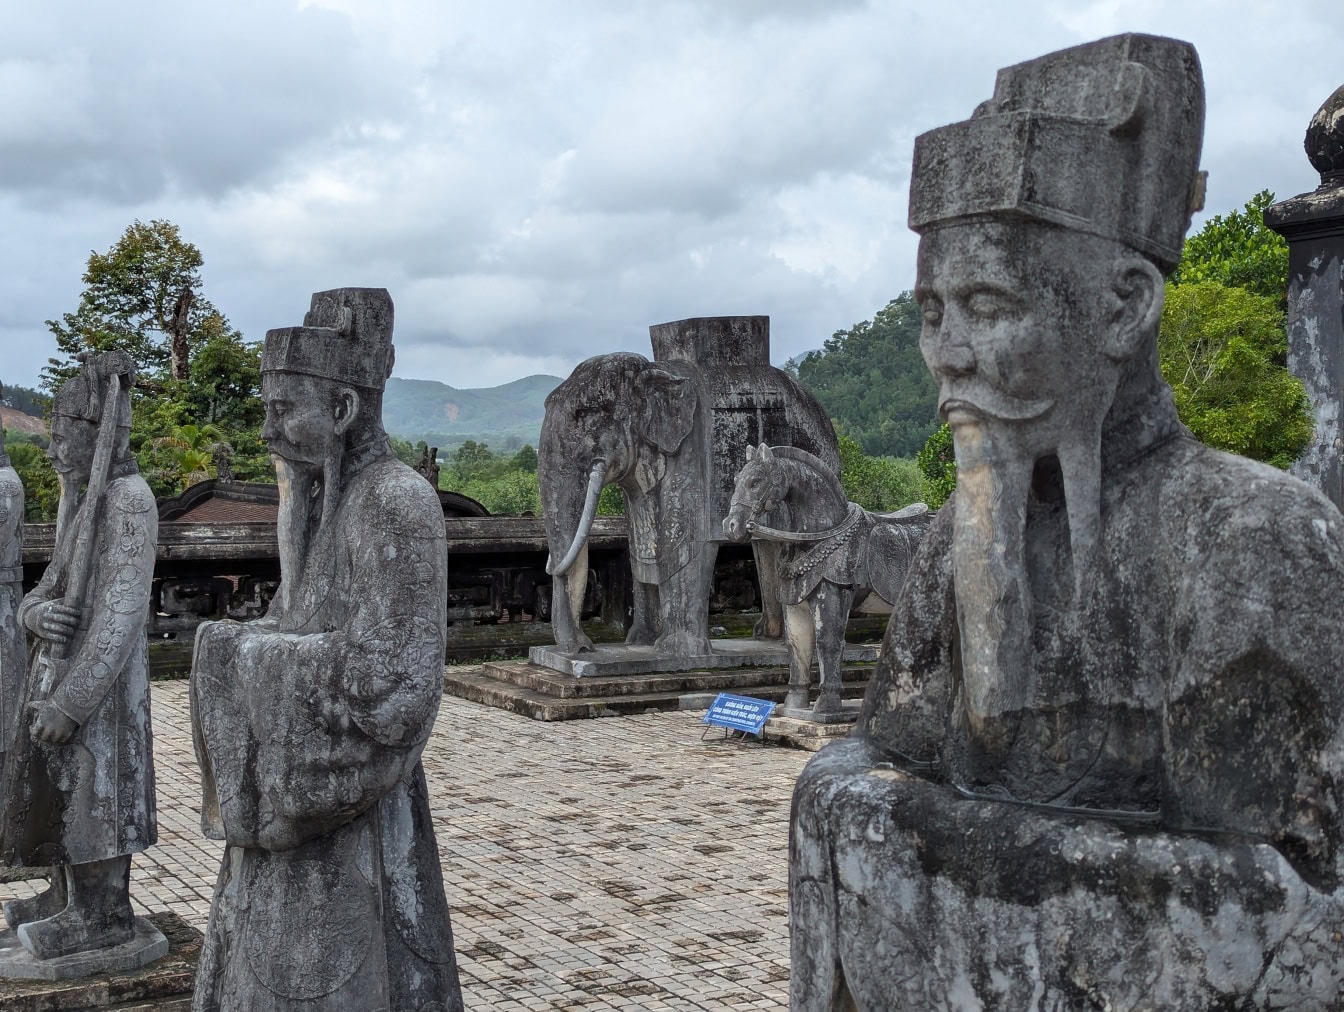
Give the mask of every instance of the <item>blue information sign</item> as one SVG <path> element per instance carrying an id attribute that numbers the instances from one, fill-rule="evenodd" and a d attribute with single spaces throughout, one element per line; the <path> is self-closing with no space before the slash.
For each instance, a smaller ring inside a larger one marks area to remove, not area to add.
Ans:
<path id="1" fill-rule="evenodd" d="M 708 724 L 759 735 L 776 704 L 767 700 L 725 693 L 720 693 L 713 702 L 702 722 Z"/>

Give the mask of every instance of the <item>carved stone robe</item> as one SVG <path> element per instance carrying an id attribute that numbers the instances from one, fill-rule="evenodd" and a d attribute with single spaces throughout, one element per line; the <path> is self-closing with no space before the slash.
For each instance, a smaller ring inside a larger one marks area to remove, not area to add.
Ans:
<path id="1" fill-rule="evenodd" d="M 1337 671 L 1344 652 L 1344 518 L 1321 494 L 1267 466 L 1213 451 L 1173 431 L 1103 460 L 1101 563 L 1084 602 L 1072 602 L 1072 578 L 1033 580 L 1035 709 L 999 718 L 1020 720 L 1005 749 L 985 748 L 964 707 L 951 547 L 953 501 L 935 519 L 889 624 L 879 664 L 852 737 L 820 751 L 795 787 L 790 868 L 794 1010 L 828 1010 L 842 977 L 861 1008 L 1107 1008 L 1336 1010 L 1344 1006 L 1344 682 Z M 1036 546 L 1057 558 L 1069 548 L 1063 510 L 1033 501 L 1026 518 Z"/>
<path id="2" fill-rule="evenodd" d="M 347 476 L 339 506 L 314 536 L 296 580 L 285 610 L 279 594 L 268 618 L 253 623 L 215 622 L 198 628 L 191 686 L 193 732 L 203 775 L 203 827 L 207 836 L 227 841 L 198 972 L 194 1008 L 200 1012 L 291 1010 L 445 1012 L 462 1009 L 451 930 L 421 757 L 440 702 L 446 619 L 446 551 L 442 512 L 436 493 L 411 469 L 385 454 Z"/>
<path id="3" fill-rule="evenodd" d="M 7 455 L 0 449 L 0 753 L 7 751 L 15 730 L 19 700 L 26 673 L 26 638 L 18 617 L 18 608 L 22 598 L 22 541 L 25 499 L 23 486 Z"/>
<path id="4" fill-rule="evenodd" d="M 130 460 L 115 467 L 93 516 L 76 515 L 40 581 L 19 607 L 20 622 L 37 605 L 64 597 L 77 524 L 92 522 L 97 530 L 82 624 L 72 640 L 63 676 L 53 682 L 47 641 L 31 635 L 28 667 L 17 721 L 0 784 L 0 857 L 8 865 L 44 866 L 86 863 L 143 851 L 157 839 L 146 633 L 158 527 L 154 498 Z M 58 745 L 36 742 L 27 731 L 27 703 L 47 699 L 81 726 L 71 742 Z"/>

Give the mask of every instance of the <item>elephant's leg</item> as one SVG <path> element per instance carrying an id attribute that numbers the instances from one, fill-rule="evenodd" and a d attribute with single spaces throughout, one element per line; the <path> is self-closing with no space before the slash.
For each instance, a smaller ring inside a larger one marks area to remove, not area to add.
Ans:
<path id="1" fill-rule="evenodd" d="M 658 588 L 656 584 L 643 583 L 636 580 L 633 586 L 633 604 L 632 623 L 625 641 L 629 645 L 652 645 L 657 637 L 656 619 L 659 601 Z"/>
<path id="2" fill-rule="evenodd" d="M 661 631 L 655 643 L 659 652 L 681 656 L 702 656 L 712 653 L 708 635 L 708 611 L 718 547 L 717 543 L 710 542 L 697 545 L 690 561 L 680 570 L 664 581 L 658 590 Z"/>
<path id="3" fill-rule="evenodd" d="M 853 587 L 841 587 L 822 580 L 811 598 L 811 610 L 816 636 L 820 689 L 814 712 L 818 717 L 837 713 L 842 710 L 842 669 L 847 619 L 854 594 Z"/>
<path id="4" fill-rule="evenodd" d="M 753 630 L 753 637 L 761 639 L 778 639 L 784 635 L 783 607 L 779 592 L 780 583 L 779 570 L 780 547 L 776 544 L 755 539 L 752 544 L 761 598 L 762 615 Z"/>
<path id="5" fill-rule="evenodd" d="M 783 606 L 783 621 L 786 633 L 790 667 L 789 690 L 784 704 L 786 708 L 804 709 L 808 707 L 809 685 L 816 642 L 815 629 L 809 602 L 803 602 Z"/>
<path id="6" fill-rule="evenodd" d="M 579 560 L 582 565 L 577 565 L 564 575 L 553 578 L 551 598 L 552 624 L 557 647 L 563 652 L 574 653 L 594 650 L 593 643 L 583 630 L 581 624 L 581 612 L 583 595 L 586 587 L 587 568 L 586 555 Z"/>

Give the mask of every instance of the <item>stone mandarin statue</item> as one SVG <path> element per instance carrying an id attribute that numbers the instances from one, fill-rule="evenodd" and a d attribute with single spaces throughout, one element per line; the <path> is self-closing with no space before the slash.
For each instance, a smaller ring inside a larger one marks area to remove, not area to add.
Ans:
<path id="1" fill-rule="evenodd" d="M 191 680 L 192 723 L 203 780 L 203 829 L 227 844 L 213 899 L 193 1004 L 198 1012 L 365 1010 L 372 1012 L 460 1012 L 462 1005 L 449 918 L 421 756 L 440 702 L 446 628 L 447 560 L 442 511 L 437 495 L 417 473 L 393 457 L 381 421 L 382 392 L 393 362 L 391 298 L 382 289 L 342 289 L 314 294 L 304 326 L 269 331 L 262 356 L 262 395 L 268 412 L 263 432 L 276 466 L 280 492 L 278 527 L 282 582 L 266 618 L 251 623 L 215 622 L 199 627 Z"/>
<path id="2" fill-rule="evenodd" d="M 24 487 L 5 450 L 3 427 L 0 427 L 0 761 L 8 750 L 17 726 L 17 713 L 19 698 L 26 674 L 26 638 L 17 613 L 22 597 L 22 541 L 25 505 Z M 4 387 L 0 386 L 0 398 Z"/>
<path id="3" fill-rule="evenodd" d="M 131 361 L 119 352 L 90 356 L 53 397 L 50 457 L 61 484 L 55 554 L 38 585 L 22 602 L 18 614 L 33 644 L 22 693 L 23 706 L 4 764 L 0 856 L 9 865 L 54 867 L 50 888 L 36 897 L 4 903 L 4 917 L 26 950 L 42 961 L 96 950 L 108 952 L 109 966 L 137 966 L 166 952 L 167 942 L 147 923 L 134 918 L 129 897 L 130 856 L 151 846 L 157 837 L 145 628 L 150 604 L 157 528 L 154 500 L 129 451 Z M 99 968 L 94 960 L 83 960 L 81 973 Z"/>
<path id="4" fill-rule="evenodd" d="M 1202 77 L 1193 47 L 1176 41 L 1128 34 L 1001 70 L 993 97 L 970 118 L 916 140 L 909 219 L 921 236 L 916 294 L 925 314 L 921 344 L 955 440 L 959 488 L 934 522 L 899 601 L 855 732 L 811 761 L 795 787 L 791 857 L 792 1009 L 1338 1009 L 1344 1006 L 1341 773 L 1344 769 L 1344 597 L 1344 535 L 1339 512 L 1317 492 L 1272 468 L 1199 445 L 1179 423 L 1155 350 L 1165 284 L 1201 193 Z"/>

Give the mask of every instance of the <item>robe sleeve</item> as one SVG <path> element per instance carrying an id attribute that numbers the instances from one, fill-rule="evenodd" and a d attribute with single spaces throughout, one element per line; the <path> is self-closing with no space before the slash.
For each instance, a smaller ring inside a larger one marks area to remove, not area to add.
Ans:
<path id="1" fill-rule="evenodd" d="M 338 534 L 336 551 L 348 552 L 348 582 L 339 579 L 329 591 L 341 599 L 326 612 L 343 617 L 334 628 L 312 632 L 285 632 L 219 622 L 200 630 L 193 674 L 193 719 L 207 777 L 205 829 L 235 845 L 283 851 L 334 829 L 363 813 L 413 770 L 431 730 L 441 696 L 446 614 L 446 550 L 441 508 L 428 484 L 408 470 L 414 485 L 394 474 L 349 512 L 351 528 Z"/>
<path id="2" fill-rule="evenodd" d="M 144 633 L 152 586 L 157 523 L 147 489 L 137 489 L 134 484 L 119 482 L 109 487 L 100 514 L 101 527 L 97 540 L 83 630 L 82 638 L 64 676 L 49 697 L 53 704 L 78 724 L 85 724 L 115 682 Z"/>

